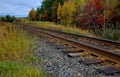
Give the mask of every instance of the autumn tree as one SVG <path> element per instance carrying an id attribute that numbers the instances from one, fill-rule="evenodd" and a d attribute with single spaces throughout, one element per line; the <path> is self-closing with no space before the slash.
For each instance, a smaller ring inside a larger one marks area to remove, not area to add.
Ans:
<path id="1" fill-rule="evenodd" d="M 58 4 L 57 0 L 55 0 L 52 4 L 52 21 L 57 23 L 57 14 Z"/>
<path id="2" fill-rule="evenodd" d="M 115 28 L 119 27 L 120 28 L 119 24 L 120 26 L 120 1 L 118 0 L 113 0 L 115 1 L 110 0 L 110 10 L 111 12 L 109 17 L 111 22 L 113 23 Z"/>
<path id="3" fill-rule="evenodd" d="M 45 9 L 41 15 L 40 13 L 40 19 L 43 21 L 47 21 L 48 19 L 48 17 Z"/>
<path id="4" fill-rule="evenodd" d="M 68 25 L 77 25 L 78 27 L 87 28 L 96 28 L 94 29 L 99 28 L 97 29 L 101 28 L 104 28 L 110 24 L 110 27 L 112 23 L 113 24 L 118 25 L 119 24 L 120 16 L 120 1 L 118 0 L 43 0 L 42 4 L 37 9 L 36 19 L 39 20 L 47 21 L 51 21 L 55 22 L 60 21 L 61 24 Z"/>
<path id="5" fill-rule="evenodd" d="M 72 21 L 72 19 L 73 13 L 75 9 L 74 5 L 75 7 L 75 2 L 70 0 L 67 0 L 63 5 L 63 11 L 64 9 L 63 14 L 63 19 L 61 21 L 62 24 L 66 25 L 70 25 Z"/>
<path id="6" fill-rule="evenodd" d="M 57 13 L 57 17 L 59 18 L 57 18 L 60 24 L 61 22 L 64 17 L 64 11 L 63 6 L 59 4 L 58 6 Z"/>
<path id="7" fill-rule="evenodd" d="M 36 11 L 33 9 L 31 9 L 29 13 L 29 20 L 30 20 L 34 21 L 36 18 Z"/>
<path id="8" fill-rule="evenodd" d="M 86 0 L 76 0 L 75 3 L 75 10 L 73 14 L 74 14 L 72 18 L 72 24 L 74 24 L 79 27 L 81 26 L 81 19 L 83 16 L 84 12 L 84 8 L 86 4 Z"/>
<path id="9" fill-rule="evenodd" d="M 96 29 L 94 28 L 99 28 L 99 25 L 101 28 L 101 20 L 103 20 L 102 17 L 102 9 L 103 9 L 101 0 L 88 0 L 86 3 L 85 7 L 84 8 L 84 13 L 81 19 L 82 24 L 84 27 L 88 27 L 91 26 L 89 27 Z"/>

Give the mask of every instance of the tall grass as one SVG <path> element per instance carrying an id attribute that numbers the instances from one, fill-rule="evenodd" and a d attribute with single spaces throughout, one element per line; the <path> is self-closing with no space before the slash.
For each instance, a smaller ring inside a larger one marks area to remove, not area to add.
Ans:
<path id="1" fill-rule="evenodd" d="M 0 23 L 3 26 L 0 26 L 0 77 L 50 77 L 45 75 L 44 74 L 44 73 L 39 70 L 39 69 L 32 66 L 31 65 L 31 61 L 34 61 L 35 59 L 35 58 L 32 53 L 32 43 L 34 40 L 33 38 L 29 38 L 25 36 L 25 32 L 21 29 L 16 29 L 13 25 L 9 23 L 5 24 L 2 24 Z M 38 61 L 37 59 L 36 61 Z"/>
<path id="2" fill-rule="evenodd" d="M 18 29 L 13 29 L 15 28 L 11 25 L 13 24 L 7 24 L 7 25 L 0 28 L 0 52 L 1 50 L 0 55 L 2 60 L 19 60 L 19 62 L 23 61 L 28 54 L 29 56 L 31 49 L 30 51 L 31 47 L 30 49 L 31 44 L 32 40 L 31 42 L 32 38 L 31 40 L 29 38 L 29 40 L 24 36 L 24 32 L 23 31 Z"/>

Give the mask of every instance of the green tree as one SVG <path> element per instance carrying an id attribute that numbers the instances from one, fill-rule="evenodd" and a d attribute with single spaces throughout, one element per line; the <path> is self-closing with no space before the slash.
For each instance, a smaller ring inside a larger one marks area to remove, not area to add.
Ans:
<path id="1" fill-rule="evenodd" d="M 0 15 L 0 22 L 2 18 Z"/>
<path id="2" fill-rule="evenodd" d="M 5 18 L 3 17 L 1 17 L 1 21 L 5 21 Z"/>
<path id="3" fill-rule="evenodd" d="M 1 17 L 1 21 L 9 22 L 13 22 L 15 19 L 15 17 L 14 16 L 6 15 L 5 17 Z"/>
<path id="4" fill-rule="evenodd" d="M 47 16 L 46 15 L 47 18 L 46 21 L 53 21 L 56 22 L 56 18 L 57 18 L 57 8 L 58 8 L 58 4 L 63 5 L 63 4 L 65 0 L 43 0 L 42 5 L 38 7 L 38 9 L 37 9 L 37 20 L 39 17 L 45 16 L 45 13 Z M 43 20 L 40 18 L 41 20 Z M 53 14 L 55 14 L 53 15 Z M 55 15 L 55 16 L 54 16 Z"/>
<path id="5" fill-rule="evenodd" d="M 42 2 L 42 6 L 41 11 L 43 14 L 45 9 L 46 11 L 46 13 L 48 18 L 47 19 L 48 21 L 52 21 L 52 6 L 53 0 L 45 0 Z"/>
<path id="6" fill-rule="evenodd" d="M 65 0 L 57 0 L 60 5 L 63 5 Z"/>
<path id="7" fill-rule="evenodd" d="M 41 14 L 40 9 L 38 6 L 36 13 L 36 20 L 39 21 L 40 19 L 40 12 Z"/>

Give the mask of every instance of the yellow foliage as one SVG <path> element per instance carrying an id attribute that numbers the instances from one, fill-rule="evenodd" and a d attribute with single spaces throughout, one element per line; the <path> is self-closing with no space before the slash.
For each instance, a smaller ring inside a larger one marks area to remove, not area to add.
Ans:
<path id="1" fill-rule="evenodd" d="M 69 18 L 71 18 L 75 9 L 75 2 L 73 1 L 69 1 L 65 2 L 63 6 L 64 12 L 64 17 Z"/>
<path id="2" fill-rule="evenodd" d="M 57 11 L 57 13 L 58 19 L 62 19 L 63 17 L 64 9 L 63 11 L 63 6 L 59 4 Z"/>
<path id="3" fill-rule="evenodd" d="M 67 1 L 62 5 L 64 6 L 59 5 L 58 9 L 58 13 L 57 16 L 58 14 L 58 19 L 60 19 L 62 24 L 67 25 L 69 25 L 71 23 L 72 19 L 73 13 L 75 10 L 75 1 L 67 0 L 69 1 Z"/>
<path id="4" fill-rule="evenodd" d="M 119 0 L 110 0 L 109 6 L 111 7 L 109 8 L 115 9 L 119 3 Z"/>
<path id="5" fill-rule="evenodd" d="M 34 21 L 36 18 L 36 11 L 34 9 L 30 9 L 32 10 L 29 12 L 29 19 Z"/>
<path id="6" fill-rule="evenodd" d="M 86 4 L 86 0 L 76 0 L 75 3 L 76 9 L 77 7 L 81 9 L 79 10 L 83 10 Z"/>

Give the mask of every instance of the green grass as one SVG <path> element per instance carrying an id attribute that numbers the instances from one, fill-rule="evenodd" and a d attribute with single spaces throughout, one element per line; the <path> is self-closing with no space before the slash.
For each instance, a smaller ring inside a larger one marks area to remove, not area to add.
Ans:
<path id="1" fill-rule="evenodd" d="M 43 72 L 41 72 L 36 68 L 26 65 L 24 65 L 18 62 L 8 61 L 3 61 L 1 62 L 0 63 L 0 77 L 46 77 Z"/>

